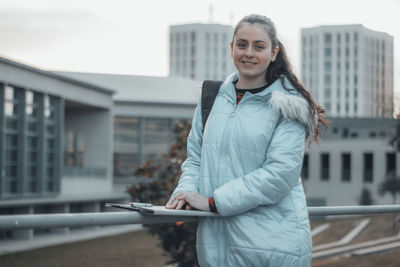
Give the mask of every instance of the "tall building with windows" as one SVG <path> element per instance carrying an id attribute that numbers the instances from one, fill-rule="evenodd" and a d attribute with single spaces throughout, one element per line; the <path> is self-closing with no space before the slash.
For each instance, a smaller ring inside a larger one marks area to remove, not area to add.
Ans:
<path id="1" fill-rule="evenodd" d="M 301 67 L 302 79 L 308 89 L 319 103 L 323 106 L 330 117 L 354 117 L 389 118 L 393 115 L 393 37 L 383 32 L 374 31 L 366 28 L 360 24 L 355 25 L 333 25 L 301 29 Z"/>
<path id="2" fill-rule="evenodd" d="M 234 71 L 234 67 L 230 55 L 230 44 L 233 33 L 233 29 L 231 25 L 211 24 L 205 24 L 197 23 L 193 24 L 176 25 L 170 26 L 169 70 L 169 75 L 188 78 L 196 80 L 203 80 L 207 79 L 218 80 L 224 80 L 226 76 Z"/>

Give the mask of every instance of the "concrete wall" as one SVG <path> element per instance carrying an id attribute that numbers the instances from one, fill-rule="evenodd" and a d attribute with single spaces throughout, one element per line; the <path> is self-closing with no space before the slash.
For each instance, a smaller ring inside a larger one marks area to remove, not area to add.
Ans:
<path id="1" fill-rule="evenodd" d="M 83 136 L 84 142 L 84 158 L 83 167 L 106 168 L 106 176 L 98 178 L 86 177 L 63 177 L 61 184 L 61 194 L 69 194 L 97 192 L 112 192 L 112 171 L 113 161 L 112 157 L 113 153 L 113 123 L 112 112 L 107 110 L 85 109 L 77 109 L 75 110 L 66 110 L 65 117 L 65 132 L 72 131 Z"/>
<path id="2" fill-rule="evenodd" d="M 303 182 L 307 198 L 314 199 L 318 198 L 326 200 L 326 205 L 358 205 L 361 192 L 364 187 L 370 191 L 374 200 L 374 204 L 392 204 L 392 199 L 388 194 L 383 197 L 379 196 L 378 191 L 379 184 L 385 179 L 386 165 L 386 153 L 394 151 L 388 144 L 388 139 L 343 140 L 324 141 L 319 145 L 306 150 L 309 156 L 309 178 Z M 363 171 L 364 167 L 363 156 L 364 153 L 373 153 L 373 183 L 363 182 Z M 351 181 L 342 181 L 341 173 L 342 169 L 341 162 L 341 153 L 351 153 Z M 320 153 L 329 153 L 330 169 L 329 167 L 330 179 L 326 181 L 320 179 L 321 170 L 320 163 Z M 398 175 L 400 167 L 399 153 L 397 154 L 396 170 Z"/>

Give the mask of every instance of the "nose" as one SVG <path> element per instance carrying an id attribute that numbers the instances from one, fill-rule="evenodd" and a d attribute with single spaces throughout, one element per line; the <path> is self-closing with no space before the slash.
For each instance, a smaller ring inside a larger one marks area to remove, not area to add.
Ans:
<path id="1" fill-rule="evenodd" d="M 246 50 L 245 51 L 245 56 L 249 57 L 253 57 L 254 55 L 254 51 L 252 47 L 253 46 L 248 46 Z"/>

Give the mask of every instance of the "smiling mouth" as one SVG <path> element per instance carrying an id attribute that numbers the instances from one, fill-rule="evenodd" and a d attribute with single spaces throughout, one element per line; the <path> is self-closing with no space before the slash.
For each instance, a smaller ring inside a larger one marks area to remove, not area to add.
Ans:
<path id="1" fill-rule="evenodd" d="M 247 61 L 241 61 L 242 64 L 247 65 L 254 65 L 258 63 Z"/>

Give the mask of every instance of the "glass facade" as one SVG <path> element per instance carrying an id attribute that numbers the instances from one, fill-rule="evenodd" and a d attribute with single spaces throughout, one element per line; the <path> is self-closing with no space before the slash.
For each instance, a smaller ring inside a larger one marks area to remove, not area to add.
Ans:
<path id="1" fill-rule="evenodd" d="M 161 159 L 162 155 L 167 153 L 174 139 L 173 128 L 177 121 L 173 119 L 169 118 L 131 117 L 127 118 L 116 117 L 114 123 L 115 128 L 114 139 L 114 177 L 132 177 L 135 171 L 140 165 L 142 163 L 148 160 L 157 161 Z"/>
<path id="2" fill-rule="evenodd" d="M 3 128 L 0 135 L 1 144 L 0 173 L 2 173 L 1 180 L 0 197 L 16 197 L 56 193 L 59 191 L 60 167 L 59 145 L 61 138 L 61 123 L 64 122 L 60 119 L 62 99 L 58 98 L 22 88 L 1 84 L 0 99 L 0 127 Z"/>

